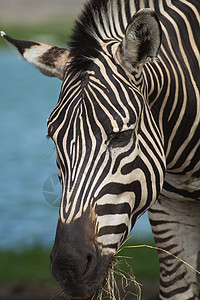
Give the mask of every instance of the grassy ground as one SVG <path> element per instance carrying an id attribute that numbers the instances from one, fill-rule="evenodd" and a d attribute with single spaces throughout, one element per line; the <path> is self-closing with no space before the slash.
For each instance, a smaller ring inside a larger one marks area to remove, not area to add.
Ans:
<path id="1" fill-rule="evenodd" d="M 50 249 L 45 249 L 37 245 L 30 249 L 26 249 L 18 253 L 11 251 L 0 251 L 0 299 L 18 299 L 15 292 L 21 293 L 20 300 L 25 299 L 51 299 L 58 299 L 59 289 L 51 275 L 49 269 L 49 259 Z M 131 249 L 124 249 L 117 255 L 128 257 L 126 260 L 131 267 L 138 282 L 144 285 L 142 288 L 144 300 L 155 299 L 157 291 L 156 286 L 158 283 L 159 270 L 156 250 L 153 250 L 145 248 L 133 248 Z M 120 264 L 120 269 L 122 269 L 126 272 L 130 272 L 130 270 L 125 263 Z M 140 243 L 145 243 L 149 245 L 154 245 L 150 239 L 149 241 L 140 241 Z M 22 297 L 25 292 L 27 293 L 25 298 Z M 135 299 L 132 295 L 130 299 Z M 131 245 L 135 245 L 132 242 Z"/>

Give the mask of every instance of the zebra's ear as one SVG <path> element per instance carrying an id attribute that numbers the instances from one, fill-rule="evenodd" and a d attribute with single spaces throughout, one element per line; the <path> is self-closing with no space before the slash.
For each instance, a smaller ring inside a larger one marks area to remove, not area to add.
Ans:
<path id="1" fill-rule="evenodd" d="M 15 46 L 24 59 L 37 68 L 45 75 L 51 77 L 57 77 L 62 80 L 63 80 L 66 68 L 68 61 L 68 55 L 69 51 L 66 49 L 48 45 L 46 44 L 27 41 L 17 40 L 9 36 L 5 33 L 1 31 L 1 36 L 14 46 Z"/>
<path id="2" fill-rule="evenodd" d="M 120 46 L 120 54 L 122 62 L 129 70 L 133 70 L 133 68 L 137 68 L 141 66 L 148 61 L 154 59 L 157 55 L 161 42 L 161 27 L 158 19 L 156 15 L 153 10 L 149 9 L 141 9 L 134 15 L 131 21 L 128 25 L 126 29 L 125 36 Z"/>

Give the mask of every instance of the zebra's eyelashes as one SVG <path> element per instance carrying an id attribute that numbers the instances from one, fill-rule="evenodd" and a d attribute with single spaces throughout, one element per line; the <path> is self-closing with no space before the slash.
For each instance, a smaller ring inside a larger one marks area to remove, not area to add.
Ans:
<path id="1" fill-rule="evenodd" d="M 124 147 L 129 143 L 131 138 L 133 134 L 133 130 L 128 130 L 124 131 L 115 133 L 111 133 L 109 136 L 107 141 L 106 142 L 106 143 L 110 149 L 111 148 Z"/>
<path id="2" fill-rule="evenodd" d="M 52 138 L 54 131 L 54 126 L 52 124 L 48 126 L 48 129 L 47 138 Z"/>

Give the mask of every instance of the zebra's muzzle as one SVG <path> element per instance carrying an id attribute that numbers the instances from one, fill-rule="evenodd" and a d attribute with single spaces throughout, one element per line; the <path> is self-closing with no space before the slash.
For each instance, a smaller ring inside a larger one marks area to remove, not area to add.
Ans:
<path id="1" fill-rule="evenodd" d="M 102 256 L 101 252 L 95 241 L 95 240 L 91 233 L 91 226 L 88 226 L 89 221 L 85 217 L 68 224 L 63 224 L 59 221 L 58 223 L 55 241 L 51 254 L 51 271 L 54 278 L 58 281 L 66 295 L 73 299 L 90 299 L 96 292 L 103 283 L 109 266 L 112 260 L 112 255 Z"/>

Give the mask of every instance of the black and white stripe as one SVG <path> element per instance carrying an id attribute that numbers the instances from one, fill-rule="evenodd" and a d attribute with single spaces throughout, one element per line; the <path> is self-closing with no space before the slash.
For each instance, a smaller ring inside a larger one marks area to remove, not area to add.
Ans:
<path id="1" fill-rule="evenodd" d="M 70 44 L 70 50 L 62 49 L 38 43 L 20 42 L 9 37 L 2 31 L 2 36 L 17 47 L 22 55 L 47 75 L 59 77 L 63 82 L 59 100 L 48 121 L 48 133 L 56 144 L 58 173 L 62 188 L 62 196 L 59 221 L 67 226 L 74 223 L 87 215 L 90 223 L 94 224 L 94 232 L 95 240 L 102 255 L 112 254 L 127 236 L 137 219 L 150 207 L 149 216 L 157 245 L 191 264 L 195 268 L 200 268 L 200 206 L 200 102 L 199 96 L 200 74 L 200 48 L 199 22 L 200 2 L 195 0 L 91 0 L 86 5 L 75 25 Z M 199 278 L 193 270 L 165 252 L 159 252 L 160 264 L 160 299 L 199 299 L 200 287 Z M 42 55 L 34 57 L 39 48 Z M 60 57 L 59 61 L 55 59 L 55 54 Z"/>
<path id="2" fill-rule="evenodd" d="M 145 208 L 147 209 L 156 198 L 161 187 L 164 165 L 162 160 L 163 156 L 162 143 L 160 135 L 147 105 L 144 101 L 141 91 L 135 88 L 123 70 L 108 57 L 102 55 L 95 61 L 95 70 L 90 70 L 81 77 L 81 81 L 72 75 L 67 76 L 63 84 L 63 88 L 68 87 L 60 99 L 57 106 L 51 115 L 48 124 L 49 130 L 56 144 L 61 174 L 61 181 L 67 189 L 62 192 L 61 217 L 63 222 L 71 222 L 82 215 L 90 206 L 95 208 L 95 212 L 97 216 L 98 234 L 98 241 L 105 246 L 115 249 L 130 230 L 138 216 L 142 214 Z M 149 131 L 148 135 L 144 135 L 143 131 Z M 102 215 L 103 207 L 107 208 Z M 152 187 L 152 182 L 156 183 Z"/>
<path id="3" fill-rule="evenodd" d="M 200 298 L 200 281 L 197 273 L 182 262 L 184 260 L 194 268 L 200 269 L 200 119 L 200 25 L 200 1 L 193 0 L 89 0 L 75 25 L 70 44 L 70 50 L 34 42 L 15 40 L 2 31 L 0 35 L 17 48 L 22 56 L 47 76 L 60 78 L 63 82 L 59 100 L 48 120 L 48 134 L 56 144 L 58 174 L 62 189 L 62 195 L 57 233 L 52 254 L 52 272 L 67 293 L 75 298 L 87 298 L 94 294 L 104 280 L 105 273 L 113 254 L 127 236 L 137 219 L 148 209 L 151 224 L 157 246 L 181 258 L 181 262 L 166 252 L 159 251 L 160 267 L 160 299 L 183 300 Z M 91 285 L 91 270 L 101 265 L 98 272 L 93 273 Z M 82 234 L 80 245 L 73 236 L 73 229 L 77 238 Z M 77 279 L 84 268 L 84 276 Z M 82 250 L 82 242 L 85 246 L 85 254 Z M 77 258 L 77 253 L 81 252 L 83 256 Z M 75 287 L 69 284 L 67 280 L 72 281 Z M 67 240 L 67 246 L 62 242 Z"/>

